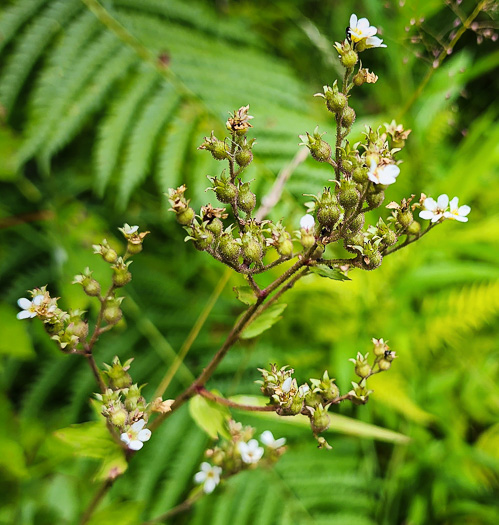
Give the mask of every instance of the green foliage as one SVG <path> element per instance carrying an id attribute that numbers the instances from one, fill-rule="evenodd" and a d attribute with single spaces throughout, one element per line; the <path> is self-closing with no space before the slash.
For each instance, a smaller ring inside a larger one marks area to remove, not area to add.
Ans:
<path id="1" fill-rule="evenodd" d="M 191 416 L 198 426 L 202 429 L 214 440 L 220 436 L 230 440 L 230 435 L 227 428 L 227 423 L 231 416 L 227 407 L 220 405 L 201 396 L 195 396 L 189 402 L 189 411 Z"/>
<path id="2" fill-rule="evenodd" d="M 52 434 L 60 428 L 94 419 L 88 402 L 97 388 L 84 359 L 60 355 L 38 324 L 22 325 L 14 318 L 16 300 L 34 286 L 47 284 L 61 300 L 93 311 L 81 290 L 67 284 L 88 265 L 102 273 L 90 246 L 105 237 L 115 244 L 114 231 L 126 221 L 152 231 L 132 268 L 133 280 L 123 306 L 127 325 L 101 337 L 96 356 L 99 366 L 118 354 L 123 361 L 134 356 L 135 378 L 150 398 L 225 271 L 184 244 L 176 226 L 165 220 L 161 191 L 187 180 L 198 205 L 207 173 L 216 176 L 219 165 L 195 149 L 228 112 L 249 102 L 258 141 L 252 173 L 261 196 L 297 152 L 298 135 L 319 125 L 333 137 L 331 120 L 325 121 L 312 94 L 337 76 L 329 42 L 343 34 L 352 6 L 258 1 L 230 3 L 227 14 L 216 10 L 210 2 L 113 0 L 105 7 L 150 53 L 153 61 L 144 63 L 128 43 L 107 28 L 78 0 L 17 0 L 0 7 L 0 103 L 8 114 L 0 129 L 2 194 L 0 213 L 1 360 L 0 365 L 1 481 L 0 522 L 44 525 L 77 523 L 97 488 L 98 459 L 77 457 Z M 333 413 L 332 451 L 317 450 L 308 432 L 286 422 L 233 413 L 257 428 L 288 438 L 289 449 L 272 470 L 246 472 L 231 479 L 174 522 L 209 524 L 391 524 L 497 523 L 499 367 L 497 340 L 499 230 L 498 201 L 499 131 L 495 102 L 499 54 L 468 31 L 420 93 L 416 91 L 434 56 L 414 47 L 403 28 L 423 16 L 432 27 L 451 29 L 455 15 L 441 2 L 357 3 L 354 10 L 383 27 L 388 56 L 369 50 L 365 65 L 381 77 L 375 86 L 362 86 L 354 106 L 359 116 L 353 131 L 359 136 L 365 122 L 376 126 L 395 117 L 412 129 L 397 184 L 387 190 L 391 201 L 412 193 L 457 195 L 473 207 L 467 224 L 445 223 L 414 246 L 388 257 L 377 272 L 351 273 L 344 283 L 312 275 L 286 294 L 286 316 L 258 339 L 245 341 L 232 350 L 209 385 L 228 397 L 234 392 L 256 395 L 257 368 L 270 362 L 289 363 L 305 381 L 327 367 L 343 393 L 349 390 L 353 366 L 346 360 L 357 351 L 367 352 L 371 337 L 384 337 L 399 356 L 389 373 L 372 377 L 374 392 L 368 405 Z M 93 523 L 139 523 L 169 510 L 187 497 L 209 441 L 184 408 L 156 431 L 94 516 Z M 241 309 L 231 289 L 242 282 L 232 277 L 166 394 L 175 397 L 216 351 Z M 302 193 L 318 193 L 332 176 L 323 166 L 307 161 L 297 167 L 272 215 L 296 226 L 304 210 Z M 385 429 L 385 437 L 408 436 L 412 440 L 403 446 L 337 435 L 342 423 L 349 430 L 354 417 L 362 430 Z"/>
<path id="3" fill-rule="evenodd" d="M 251 322 L 243 331 L 240 337 L 243 339 L 251 339 L 259 335 L 270 328 L 282 318 L 281 315 L 288 304 L 274 304 L 269 307 L 260 315 Z"/>

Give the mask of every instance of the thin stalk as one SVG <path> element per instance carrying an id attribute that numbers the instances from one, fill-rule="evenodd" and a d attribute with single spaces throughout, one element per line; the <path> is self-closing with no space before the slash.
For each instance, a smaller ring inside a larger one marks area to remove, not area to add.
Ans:
<path id="1" fill-rule="evenodd" d="M 197 390 L 198 394 L 205 398 L 228 407 L 240 410 L 258 412 L 271 412 L 275 411 L 279 407 L 272 405 L 261 406 L 253 405 L 247 405 L 234 402 L 230 400 L 214 394 L 202 387 Z"/>
<path id="2" fill-rule="evenodd" d="M 226 285 L 230 277 L 231 273 L 227 268 L 217 284 L 208 301 L 199 315 L 191 330 L 179 351 L 175 359 L 157 388 L 154 394 L 153 399 L 160 397 L 164 394 L 174 376 L 183 362 L 186 356 L 193 344 Z"/>
<path id="3" fill-rule="evenodd" d="M 86 509 L 78 525 L 84 525 L 87 523 L 99 504 L 111 487 L 114 481 L 113 479 L 107 479 L 101 486 L 95 494 Z"/>

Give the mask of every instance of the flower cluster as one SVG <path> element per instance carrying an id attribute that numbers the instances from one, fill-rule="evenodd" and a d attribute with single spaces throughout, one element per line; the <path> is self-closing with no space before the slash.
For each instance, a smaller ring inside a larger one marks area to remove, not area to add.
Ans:
<path id="1" fill-rule="evenodd" d="M 263 446 L 254 437 L 255 429 L 249 426 L 243 427 L 241 423 L 237 423 L 231 420 L 229 424 L 230 440 L 222 440 L 214 448 L 206 450 L 206 455 L 212 462 L 201 462 L 200 471 L 195 474 L 194 481 L 198 484 L 202 484 L 204 493 L 211 493 L 220 482 L 222 478 L 227 478 L 245 469 L 254 468 L 263 460 L 269 463 L 273 463 L 285 452 L 286 438 L 275 439 L 272 433 L 268 429 L 260 435 L 260 442 Z"/>
<path id="2" fill-rule="evenodd" d="M 420 218 L 431 221 L 433 223 L 446 219 L 456 220 L 460 222 L 468 222 L 468 215 L 472 209 L 467 205 L 459 206 L 459 202 L 458 197 L 454 197 L 449 203 L 449 197 L 445 194 L 440 195 L 436 201 L 430 197 L 423 197 L 421 202 L 423 210 L 419 214 Z"/>

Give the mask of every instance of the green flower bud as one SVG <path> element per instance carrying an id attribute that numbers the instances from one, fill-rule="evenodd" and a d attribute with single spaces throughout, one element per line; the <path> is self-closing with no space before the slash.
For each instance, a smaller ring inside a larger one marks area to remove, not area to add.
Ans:
<path id="1" fill-rule="evenodd" d="M 397 236 L 395 232 L 391 230 L 389 230 L 382 236 L 383 242 L 384 242 L 386 246 L 391 246 L 397 242 Z"/>
<path id="2" fill-rule="evenodd" d="M 194 244 L 195 248 L 202 252 L 211 246 L 214 240 L 214 236 L 212 232 L 206 229 L 199 229 L 193 233 L 194 240 Z"/>
<path id="3" fill-rule="evenodd" d="M 115 270 L 113 274 L 113 284 L 117 287 L 122 287 L 129 283 L 131 281 L 132 277 L 131 273 L 127 270 L 125 269 L 121 269 L 119 270 Z"/>
<path id="4" fill-rule="evenodd" d="M 350 49 L 341 54 L 340 59 L 341 64 L 346 68 L 349 69 L 353 68 L 356 64 L 358 60 L 358 54 L 352 49 Z"/>
<path id="5" fill-rule="evenodd" d="M 221 235 L 223 228 L 223 224 L 221 220 L 219 218 L 215 217 L 206 226 L 206 230 L 210 231 L 214 236 L 216 238 L 217 238 Z"/>
<path id="6" fill-rule="evenodd" d="M 330 418 L 327 412 L 327 407 L 325 408 L 320 404 L 314 411 L 311 420 L 310 419 L 312 429 L 315 433 L 319 433 L 324 431 L 328 429 L 330 424 Z"/>
<path id="7" fill-rule="evenodd" d="M 383 191 L 382 191 L 378 193 L 368 193 L 366 199 L 370 207 L 375 208 L 381 206 L 384 201 L 385 195 Z"/>
<path id="8" fill-rule="evenodd" d="M 312 157 L 316 160 L 320 162 L 327 162 L 331 157 L 332 153 L 331 146 L 326 142 L 321 139 L 322 135 L 318 132 L 318 128 L 317 126 L 312 137 L 307 131 L 306 135 L 299 135 L 303 142 L 299 145 L 306 145 L 310 150 Z"/>
<path id="9" fill-rule="evenodd" d="M 353 246 L 358 246 L 362 248 L 364 246 L 365 238 L 363 232 L 360 231 L 354 234 L 351 234 L 344 238 L 344 245 L 345 249 L 351 253 L 355 254 L 359 253 L 357 249 L 353 248 Z"/>
<path id="10" fill-rule="evenodd" d="M 378 361 L 378 363 L 379 369 L 384 371 L 388 370 L 391 366 L 391 361 L 389 361 L 386 359 L 383 358 Z"/>
<path id="11" fill-rule="evenodd" d="M 247 166 L 252 162 L 253 158 L 253 154 L 251 150 L 249 149 L 240 149 L 236 152 L 235 157 L 236 163 L 241 167 L 245 167 Z"/>
<path id="12" fill-rule="evenodd" d="M 128 417 L 128 412 L 124 409 L 122 408 L 112 412 L 109 417 L 110 420 L 113 425 L 118 428 L 122 429 L 125 425 L 127 421 Z"/>
<path id="13" fill-rule="evenodd" d="M 407 228 L 406 232 L 413 235 L 417 235 L 419 234 L 421 229 L 421 225 L 419 222 L 415 221 L 413 221 Z"/>
<path id="14" fill-rule="evenodd" d="M 326 100 L 326 104 L 329 111 L 336 114 L 341 114 L 348 103 L 347 98 L 343 93 L 339 92 L 335 93 L 331 91 L 326 94 L 325 98 Z"/>
<path id="15" fill-rule="evenodd" d="M 108 301 L 103 311 L 103 318 L 107 324 L 112 325 L 118 323 L 121 319 L 123 314 L 118 304 L 114 303 L 115 302 Z"/>
<path id="16" fill-rule="evenodd" d="M 404 210 L 400 209 L 397 214 L 397 220 L 400 225 L 405 229 L 409 227 L 413 222 L 413 216 L 412 212 L 408 209 Z"/>
<path id="17" fill-rule="evenodd" d="M 220 255 L 224 260 L 233 264 L 236 264 L 241 254 L 241 247 L 239 243 L 233 238 L 231 234 L 224 233 L 220 238 L 217 250 Z"/>
<path id="18" fill-rule="evenodd" d="M 307 250 L 311 248 L 315 243 L 315 238 L 314 234 L 310 231 L 306 230 L 302 228 L 301 231 L 301 237 L 300 239 L 301 243 L 305 250 Z"/>
<path id="19" fill-rule="evenodd" d="M 187 226 L 191 224 L 194 219 L 195 215 L 195 211 L 192 208 L 188 207 L 176 214 L 176 219 L 178 223 L 184 226 Z"/>
<path id="20" fill-rule="evenodd" d="M 364 167 L 358 167 L 353 170 L 352 177 L 354 181 L 360 184 L 365 184 L 368 180 L 368 172 L 369 172 L 368 168 Z"/>
<path id="21" fill-rule="evenodd" d="M 263 256 L 263 249 L 261 244 L 255 239 L 251 237 L 243 238 L 243 243 L 242 250 L 244 258 L 252 262 L 261 263 Z"/>
<path id="22" fill-rule="evenodd" d="M 356 233 L 360 231 L 364 225 L 365 221 L 365 214 L 361 213 L 360 213 L 351 221 L 348 227 L 349 232 L 354 233 Z"/>
<path id="23" fill-rule="evenodd" d="M 383 258 L 382 254 L 377 250 L 374 250 L 370 251 L 369 255 L 364 255 L 363 259 L 364 263 L 364 268 L 368 270 L 372 270 L 380 266 L 382 262 Z"/>
<path id="24" fill-rule="evenodd" d="M 343 127 L 347 128 L 351 127 L 354 122 L 356 118 L 356 114 L 354 110 L 354 109 L 349 106 L 344 109 L 342 116 L 342 122 L 341 122 Z"/>
<path id="25" fill-rule="evenodd" d="M 210 138 L 205 137 L 203 144 L 197 149 L 204 149 L 210 151 L 214 159 L 219 160 L 223 160 L 229 158 L 229 148 L 227 144 L 223 141 L 218 140 L 214 135 L 214 133 L 212 130 Z"/>
<path id="26" fill-rule="evenodd" d="M 333 228 L 338 221 L 342 213 L 342 209 L 337 205 L 327 205 L 325 206 L 319 206 L 317 210 L 317 220 L 321 226 L 329 229 Z"/>
<path id="27" fill-rule="evenodd" d="M 239 188 L 238 196 L 237 201 L 239 208 L 246 213 L 250 213 L 255 208 L 256 202 L 256 198 L 255 194 L 250 191 L 250 187 L 249 183 L 243 183 Z"/>
<path id="28" fill-rule="evenodd" d="M 289 239 L 285 239 L 285 240 L 279 243 L 276 247 L 276 249 L 279 254 L 280 255 L 284 257 L 288 257 L 292 256 L 293 252 L 293 244 L 291 240 Z"/>
<path id="29" fill-rule="evenodd" d="M 101 289 L 100 284 L 94 279 L 89 279 L 88 283 L 83 285 L 83 289 L 86 295 L 91 296 L 98 296 L 100 295 Z"/>
<path id="30" fill-rule="evenodd" d="M 359 203 L 360 195 L 353 181 L 344 179 L 341 183 L 338 194 L 338 199 L 340 203 L 344 208 L 348 210 L 356 207 Z"/>

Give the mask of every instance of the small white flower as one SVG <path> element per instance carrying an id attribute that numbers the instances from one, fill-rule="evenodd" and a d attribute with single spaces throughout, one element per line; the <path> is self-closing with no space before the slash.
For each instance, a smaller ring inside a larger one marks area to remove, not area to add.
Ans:
<path id="1" fill-rule="evenodd" d="M 314 228 L 315 224 L 315 220 L 313 216 L 309 214 L 306 214 L 301 218 L 300 223 L 300 227 L 308 231 L 312 230 Z"/>
<path id="2" fill-rule="evenodd" d="M 139 226 L 138 225 L 130 226 L 126 222 L 121 230 L 126 235 L 131 235 L 137 232 L 139 228 Z"/>
<path id="3" fill-rule="evenodd" d="M 207 462 L 203 462 L 200 466 L 201 470 L 195 474 L 194 479 L 197 484 L 203 483 L 203 491 L 207 494 L 213 493 L 212 492 L 220 482 L 220 475 L 222 471 L 222 468 L 218 466 L 213 466 Z"/>
<path id="4" fill-rule="evenodd" d="M 17 314 L 17 318 L 22 320 L 23 319 L 34 318 L 37 314 L 37 309 L 42 303 L 44 299 L 44 295 L 36 295 L 31 301 L 26 298 L 21 298 L 18 300 L 18 304 L 22 311 Z"/>
<path id="5" fill-rule="evenodd" d="M 288 377 L 283 383 L 281 388 L 283 393 L 289 393 L 291 389 L 292 383 L 292 378 L 290 377 Z"/>
<path id="6" fill-rule="evenodd" d="M 431 220 L 432 223 L 439 221 L 444 215 L 447 211 L 448 206 L 449 202 L 449 197 L 445 194 L 443 194 L 438 197 L 437 201 L 430 197 L 426 198 L 423 203 L 424 210 L 419 213 L 419 217 L 426 220 Z"/>
<path id="7" fill-rule="evenodd" d="M 364 39 L 372 37 L 377 33 L 377 28 L 369 25 L 369 22 L 367 18 L 358 19 L 356 15 L 352 14 L 350 18 L 349 30 L 350 36 L 353 42 L 358 42 Z"/>
<path id="8" fill-rule="evenodd" d="M 449 219 L 456 220 L 460 222 L 467 222 L 468 218 L 467 216 L 471 210 L 470 206 L 466 205 L 458 206 L 458 201 L 459 203 L 458 197 L 454 197 L 449 204 L 450 211 L 446 211 L 444 214 L 444 217 Z"/>
<path id="9" fill-rule="evenodd" d="M 305 383 L 298 388 L 298 393 L 300 397 L 305 397 L 305 396 L 310 390 L 309 384 Z"/>
<path id="10" fill-rule="evenodd" d="M 247 443 L 242 441 L 238 443 L 238 448 L 241 455 L 241 458 L 245 463 L 250 464 L 256 463 L 260 460 L 264 453 L 264 449 L 258 445 L 258 441 L 256 439 L 252 439 Z"/>
<path id="11" fill-rule="evenodd" d="M 397 165 L 391 164 L 383 166 L 378 166 L 374 160 L 371 161 L 370 169 L 368 175 L 369 180 L 370 180 L 376 184 L 390 185 L 396 182 L 396 177 L 400 174 L 400 170 Z"/>
<path id="12" fill-rule="evenodd" d="M 275 449 L 279 448 L 285 445 L 286 441 L 286 438 L 283 438 L 275 439 L 271 431 L 267 430 L 261 434 L 260 441 L 266 446 L 270 448 Z"/>
<path id="13" fill-rule="evenodd" d="M 133 424 L 127 432 L 121 434 L 120 439 L 126 444 L 129 449 L 134 450 L 139 450 L 143 447 L 143 443 L 149 440 L 152 432 L 148 429 L 144 429 L 145 424 L 146 424 L 144 419 L 141 419 Z"/>
<path id="14" fill-rule="evenodd" d="M 366 48 L 387 48 L 386 44 L 383 44 L 383 40 L 378 37 L 374 36 L 367 38 L 365 44 L 366 42 Z"/>

